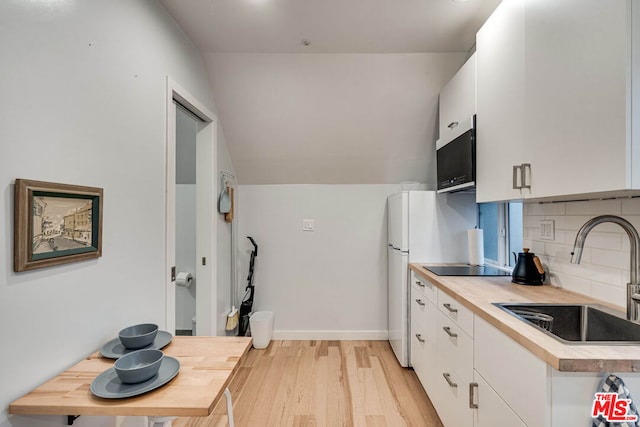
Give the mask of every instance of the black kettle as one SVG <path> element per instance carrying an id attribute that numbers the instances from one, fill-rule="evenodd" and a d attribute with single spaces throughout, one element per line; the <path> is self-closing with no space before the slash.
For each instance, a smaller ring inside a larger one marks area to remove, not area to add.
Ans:
<path id="1" fill-rule="evenodd" d="M 512 282 L 515 283 L 525 285 L 543 285 L 545 278 L 545 272 L 539 258 L 533 253 L 529 252 L 529 248 L 523 248 L 523 252 L 519 253 L 516 260 L 516 265 L 513 270 L 512 275 Z M 514 251 L 514 253 L 514 259 L 516 256 Z"/>

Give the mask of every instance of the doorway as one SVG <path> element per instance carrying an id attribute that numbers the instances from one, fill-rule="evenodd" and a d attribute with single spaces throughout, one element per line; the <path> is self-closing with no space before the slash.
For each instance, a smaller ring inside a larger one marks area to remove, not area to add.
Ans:
<path id="1" fill-rule="evenodd" d="M 216 138 L 217 121 L 215 116 L 196 99 L 176 83 L 167 77 L 166 181 L 165 280 L 166 310 L 166 329 L 174 333 L 192 328 L 195 323 L 195 335 L 215 335 L 216 327 L 215 302 L 213 298 L 215 291 L 216 242 L 215 215 Z M 176 286 L 176 279 L 179 272 L 192 274 L 191 286 Z M 181 133 L 186 135 L 185 141 L 178 141 L 178 125 Z M 194 311 L 196 322 L 191 322 Z"/>
<path id="2" fill-rule="evenodd" d="M 195 275 L 197 262 L 196 257 L 196 202 L 197 176 L 196 172 L 197 152 L 197 136 L 198 130 L 204 122 L 184 107 L 174 101 L 176 109 L 176 193 L 175 229 L 176 245 L 175 251 L 176 281 L 176 301 L 175 314 L 176 322 L 175 335 L 196 335 L 196 297 L 198 277 Z"/>

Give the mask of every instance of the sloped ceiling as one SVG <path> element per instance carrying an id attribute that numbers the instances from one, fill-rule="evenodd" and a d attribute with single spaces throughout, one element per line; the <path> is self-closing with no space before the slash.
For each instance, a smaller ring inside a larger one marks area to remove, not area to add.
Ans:
<path id="1" fill-rule="evenodd" d="M 160 0 L 201 51 L 209 73 L 218 114 L 239 182 L 244 184 L 357 183 L 396 183 L 406 181 L 435 182 L 435 140 L 437 136 L 437 97 L 441 88 L 463 63 L 474 44 L 475 33 L 501 0 L 470 0 L 463 2 L 445 0 Z"/>

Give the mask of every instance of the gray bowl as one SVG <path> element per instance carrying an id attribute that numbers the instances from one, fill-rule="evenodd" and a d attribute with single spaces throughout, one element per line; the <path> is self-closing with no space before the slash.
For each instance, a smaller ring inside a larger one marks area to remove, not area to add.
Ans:
<path id="1" fill-rule="evenodd" d="M 139 383 L 148 380 L 157 374 L 162 362 L 164 355 L 161 350 L 153 349 L 144 349 L 129 353 L 117 359 L 114 365 L 114 369 L 121 382 L 128 384 Z"/>
<path id="2" fill-rule="evenodd" d="M 144 324 L 138 324 L 122 329 L 119 333 L 119 338 L 124 347 L 128 349 L 140 349 L 153 343 L 156 337 L 158 330 L 158 325 L 149 323 Z"/>

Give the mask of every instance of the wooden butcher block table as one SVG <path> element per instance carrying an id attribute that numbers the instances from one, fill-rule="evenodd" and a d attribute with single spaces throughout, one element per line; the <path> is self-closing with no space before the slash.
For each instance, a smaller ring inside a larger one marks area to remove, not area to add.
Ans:
<path id="1" fill-rule="evenodd" d="M 170 426 L 173 418 L 180 416 L 208 416 L 224 393 L 228 395 L 228 409 L 232 409 L 227 388 L 243 357 L 251 347 L 252 339 L 248 337 L 195 337 L 179 336 L 173 338 L 170 344 L 162 349 L 166 356 L 174 357 L 181 363 L 178 375 L 162 387 L 138 396 L 120 399 L 105 399 L 94 396 L 90 390 L 91 383 L 100 374 L 113 366 L 115 360 L 103 358 L 98 351 L 9 405 L 9 414 L 124 416 L 149 416 L 152 425 Z M 232 426 L 232 413 L 230 412 L 230 423 Z"/>

